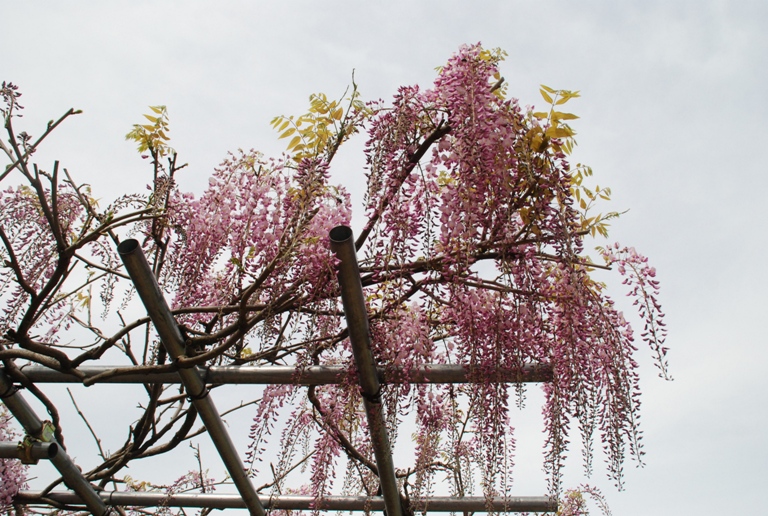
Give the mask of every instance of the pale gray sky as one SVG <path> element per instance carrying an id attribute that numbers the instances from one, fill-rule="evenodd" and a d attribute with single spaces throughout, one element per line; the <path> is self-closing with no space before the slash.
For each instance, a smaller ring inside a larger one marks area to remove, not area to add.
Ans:
<path id="1" fill-rule="evenodd" d="M 617 516 L 756 513 L 765 500 L 761 493 L 768 476 L 768 448 L 764 436 L 768 421 L 768 349 L 764 331 L 768 279 L 763 261 L 767 251 L 765 197 L 768 186 L 768 169 L 759 151 L 768 139 L 766 89 L 768 82 L 768 3 L 761 1 L 505 1 L 273 2 L 220 1 L 2 2 L 0 79 L 17 83 L 24 93 L 24 129 L 37 135 L 46 122 L 73 106 L 85 112 L 55 132 L 36 157 L 42 165 L 57 159 L 104 200 L 145 187 L 150 171 L 123 137 L 150 104 L 168 104 L 174 146 L 191 166 L 182 177 L 184 189 L 200 191 L 212 169 L 230 150 L 255 148 L 274 156 L 284 148 L 268 124 L 274 115 L 302 113 L 312 92 L 340 95 L 350 82 L 353 68 L 364 99 L 390 98 L 400 84 L 429 85 L 438 67 L 463 43 L 481 42 L 510 52 L 502 69 L 511 93 L 525 104 L 540 104 L 538 84 L 582 91 L 582 98 L 569 105 L 579 115 L 577 159 L 594 167 L 596 182 L 614 189 L 613 209 L 631 209 L 614 227 L 611 239 L 635 246 L 657 265 L 670 332 L 672 384 L 657 379 L 645 349 L 641 349 L 646 468 L 627 467 L 626 492 L 617 493 L 600 468 L 590 482 L 602 488 Z M 519 452 L 517 494 L 541 494 L 544 488 L 538 444 Z M 361 140 L 345 147 L 334 166 L 335 179 L 358 193 L 363 182 Z M 537 417 L 521 416 L 521 446 L 541 433 Z M 574 452 L 565 484 L 579 484 L 581 467 Z M 122 395 L 110 386 L 93 406 L 105 408 Z M 79 455 L 86 463 L 93 447 L 90 442 Z"/>

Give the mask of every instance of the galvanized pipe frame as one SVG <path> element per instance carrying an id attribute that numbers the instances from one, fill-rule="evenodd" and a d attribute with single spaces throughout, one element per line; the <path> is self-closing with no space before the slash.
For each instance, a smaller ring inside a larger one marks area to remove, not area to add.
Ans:
<path id="1" fill-rule="evenodd" d="M 459 497 L 435 496 L 422 499 L 411 500 L 411 509 L 415 512 L 423 511 L 438 512 L 486 512 L 490 510 L 497 512 L 555 512 L 559 506 L 556 498 L 542 496 L 518 497 Z M 211 493 L 175 494 L 112 491 L 99 493 L 103 500 L 110 505 L 138 507 L 160 506 L 173 507 L 201 507 L 217 509 L 230 509 L 247 508 L 240 495 Z M 384 510 L 386 506 L 384 498 L 380 496 L 330 496 L 317 500 L 313 496 L 295 495 L 281 495 L 277 496 L 261 496 L 261 502 L 266 509 L 273 510 L 377 511 Z M 76 506 L 82 503 L 76 493 L 68 491 L 55 491 L 45 494 L 45 498 L 70 506 Z M 42 492 L 38 491 L 20 491 L 15 499 L 20 503 L 29 504 L 39 503 Z"/>
<path id="2" fill-rule="evenodd" d="M 337 226 L 330 231 L 329 236 L 331 249 L 339 260 L 337 273 L 350 342 L 357 367 L 361 394 L 365 410 L 381 488 L 388 516 L 402 516 L 403 512 L 395 472 L 390 443 L 385 423 L 381 398 L 381 389 L 372 352 L 367 312 L 362 286 L 352 230 L 346 226 Z"/>
<path id="3" fill-rule="evenodd" d="M 339 384 L 346 370 L 340 366 L 311 366 L 298 371 L 293 366 L 221 366 L 186 368 L 171 372 L 126 373 L 123 366 L 85 366 L 77 369 L 87 378 L 120 369 L 120 374 L 99 380 L 95 383 L 183 383 L 211 436 L 228 470 L 235 460 L 247 486 L 230 471 L 240 495 L 196 494 L 168 495 L 157 493 L 96 492 L 77 467 L 56 443 L 35 443 L 30 453 L 33 459 L 50 459 L 65 478 L 65 483 L 74 490 L 46 493 L 46 499 L 70 505 L 86 505 L 93 514 L 110 514 L 109 505 L 233 508 L 247 508 L 252 514 L 265 515 L 265 507 L 271 509 L 384 510 L 390 515 L 403 514 L 380 398 L 381 384 L 418 383 L 473 383 L 484 380 L 467 366 L 444 364 L 428 364 L 405 371 L 397 367 L 376 367 L 371 352 L 367 315 L 351 229 L 340 225 L 331 232 L 331 248 L 340 260 L 338 276 L 364 403 L 384 497 L 330 496 L 319 501 L 311 496 L 262 497 L 262 502 L 245 474 L 221 419 L 208 393 L 206 384 L 279 384 L 320 385 Z M 126 240 L 118 250 L 163 343 L 174 360 L 184 355 L 184 340 L 137 241 Z M 464 497 L 432 497 L 411 502 L 410 510 L 442 512 L 468 511 L 549 512 L 558 510 L 557 500 L 549 497 L 510 497 L 506 498 Z M 548 364 L 529 364 L 520 369 L 499 369 L 492 380 L 507 383 L 552 381 L 552 371 Z M 21 368 L 29 380 L 36 383 L 82 383 L 82 378 L 41 366 L 29 365 Z M 21 458 L 22 451 L 17 445 L 0 443 L 0 458 Z M 41 492 L 21 491 L 17 497 L 18 503 L 39 503 Z M 0 392 L 9 392 L 13 387 L 0 366 Z M 17 392 L 8 397 L 26 404 Z M 82 483 L 69 483 L 66 478 L 82 478 Z M 22 426 L 28 414 L 20 410 Z M 37 419 L 40 431 L 43 424 Z"/>
<path id="4" fill-rule="evenodd" d="M 27 434 L 33 438 L 56 445 L 56 453 L 50 459 L 55 468 L 59 471 L 65 484 L 81 499 L 91 513 L 99 516 L 111 514 L 112 512 L 98 495 L 93 487 L 85 478 L 80 470 L 53 436 L 42 435 L 46 433 L 43 422 L 16 389 L 12 381 L 4 372 L 0 372 L 0 390 L 2 394 L 2 401 L 11 413 L 22 426 Z"/>
<path id="5" fill-rule="evenodd" d="M 206 384 L 194 368 L 182 368 L 177 372 L 192 403 L 204 424 L 228 472 L 251 514 L 262 516 L 266 514 L 257 494 L 246 473 L 224 424 L 209 394 Z M 118 245 L 118 252 L 146 310 L 153 323 L 163 345 L 174 360 L 185 355 L 184 339 L 162 293 L 138 241 L 129 238 Z"/>
<path id="6" fill-rule="evenodd" d="M 347 369 L 343 366 L 328 365 L 324 366 L 309 366 L 298 369 L 292 366 L 216 366 L 191 368 L 208 384 L 261 384 L 330 385 L 341 383 Z M 468 366 L 448 364 L 426 364 L 408 369 L 396 366 L 376 366 L 376 374 L 381 384 L 421 383 L 438 384 L 459 384 L 486 381 Z M 173 384 L 182 382 L 178 372 L 142 372 L 142 366 L 81 366 L 77 370 L 86 380 L 115 370 L 120 373 L 99 380 L 94 383 L 125 384 L 137 384 L 154 383 Z M 552 368 L 545 364 L 534 365 L 528 364 L 521 369 L 509 368 L 498 368 L 492 380 L 507 383 L 530 383 L 552 381 Z M 82 383 L 83 379 L 75 375 L 35 364 L 18 367 L 32 383 Z"/>
<path id="7" fill-rule="evenodd" d="M 59 447 L 57 443 L 39 442 L 33 442 L 28 445 L 18 444 L 14 444 L 11 442 L 0 442 L 0 459 L 18 459 L 24 462 L 31 459 L 36 462 L 42 459 L 47 460 L 51 460 L 59 451 Z"/>

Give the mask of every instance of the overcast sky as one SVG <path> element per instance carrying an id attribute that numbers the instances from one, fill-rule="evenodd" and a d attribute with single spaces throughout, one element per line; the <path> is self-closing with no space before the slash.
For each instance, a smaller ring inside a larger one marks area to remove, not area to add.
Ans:
<path id="1" fill-rule="evenodd" d="M 22 127 L 37 136 L 46 122 L 73 106 L 85 111 L 52 135 L 35 158 L 46 168 L 57 158 L 80 181 L 92 184 L 96 196 L 106 200 L 145 188 L 150 171 L 123 136 L 152 103 L 169 106 L 172 144 L 190 165 L 182 177 L 182 188 L 200 192 L 213 168 L 230 150 L 256 148 L 271 156 L 284 148 L 268 124 L 274 115 L 303 113 L 311 92 L 342 95 L 354 71 L 364 99 L 390 98 L 400 84 L 430 85 L 435 71 L 463 42 L 507 49 L 509 56 L 502 69 L 511 93 L 525 104 L 540 104 L 539 84 L 581 91 L 582 97 L 568 106 L 579 115 L 577 160 L 593 166 L 596 182 L 614 189 L 613 209 L 630 211 L 614 225 L 611 238 L 636 247 L 656 264 L 669 328 L 670 359 L 674 383 L 657 379 L 646 349 L 641 349 L 643 400 L 642 415 L 647 465 L 639 470 L 628 464 L 626 492 L 617 492 L 599 468 L 591 482 L 603 489 L 616 516 L 755 514 L 764 506 L 764 487 L 768 477 L 768 376 L 766 275 L 768 166 L 761 153 L 767 143 L 768 1 L 494 1 L 353 2 L 137 1 L 2 2 L 0 79 L 19 84 L 25 109 Z M 363 178 L 361 140 L 343 148 L 333 167 L 334 179 L 359 194 Z M 544 494 L 539 448 L 519 453 L 517 495 Z M 579 484 L 580 465 L 576 456 L 570 461 L 566 484 Z M 540 433 L 535 417 L 521 435 Z"/>

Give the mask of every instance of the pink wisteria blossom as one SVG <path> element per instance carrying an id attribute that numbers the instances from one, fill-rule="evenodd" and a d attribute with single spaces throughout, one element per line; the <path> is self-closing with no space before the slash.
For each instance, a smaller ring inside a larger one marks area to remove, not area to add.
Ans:
<path id="1" fill-rule="evenodd" d="M 553 379 L 543 385 L 544 468 L 549 472 L 551 493 L 560 493 L 563 466 L 572 438 L 581 435 L 586 469 L 591 472 L 595 448 L 602 448 L 608 475 L 620 486 L 626 458 L 642 459 L 635 332 L 600 283 L 591 276 L 592 265 L 585 252 L 585 214 L 575 196 L 576 181 L 568 160 L 569 131 L 505 95 L 499 68 L 503 54 L 477 45 L 463 46 L 439 71 L 432 86 L 401 86 L 391 102 L 360 102 L 357 91 L 337 102 L 313 95 L 310 115 L 273 122 L 292 142 L 286 155 L 271 159 L 254 150 L 231 153 L 214 171 L 201 195 L 185 192 L 183 171 L 163 132 L 167 126 L 136 126 L 128 137 L 138 142 L 154 172 L 146 194 L 129 194 L 104 207 L 57 164 L 49 173 L 30 163 L 29 141 L 19 139 L 12 126 L 16 97 L 4 86 L 6 128 L 12 143 L 2 145 L 11 162 L 1 180 L 17 182 L 0 192 L 2 335 L 0 359 L 9 364 L 24 360 L 82 377 L 80 366 L 118 356 L 123 366 L 102 374 L 98 381 L 139 368 L 142 373 L 171 372 L 180 367 L 223 365 L 289 365 L 300 375 L 308 366 L 344 366 L 335 385 L 269 385 L 238 409 L 251 411 L 252 424 L 242 450 L 248 474 L 260 481 L 261 494 L 289 492 L 292 476 L 303 471 L 301 492 L 318 498 L 335 493 L 376 495 L 379 481 L 335 274 L 337 262 L 329 248 L 329 230 L 362 217 L 356 243 L 376 363 L 397 368 L 381 393 L 387 430 L 394 445 L 406 439 L 415 452 L 396 468 L 403 499 L 421 500 L 440 488 L 458 496 L 479 492 L 489 497 L 508 492 L 513 479 L 515 439 L 510 413 L 524 388 L 521 382 L 503 382 L 502 371 L 514 371 L 520 379 L 527 364 L 551 368 Z M 132 424 L 128 439 L 84 476 L 95 484 L 123 482 L 131 461 L 165 453 L 195 436 L 197 414 L 186 393 L 170 386 L 147 383 L 140 420 Z M 170 360 L 146 317 L 128 319 L 135 301 L 114 246 L 127 237 L 137 238 L 184 334 L 185 355 Z M 650 348 L 663 375 L 667 378 L 666 335 L 655 270 L 636 250 L 616 244 L 602 250 L 605 262 L 622 276 L 644 327 L 640 337 Z M 354 212 L 345 186 L 330 184 L 330 172 L 344 142 L 356 131 L 367 134 L 364 205 Z M 408 382 L 412 370 L 432 364 L 462 364 L 470 371 L 470 383 L 446 385 Z M 9 503 L 23 480 L 12 462 L 0 462 L 9 489 L 0 492 L 0 503 Z M 213 487 L 203 474 L 188 474 L 164 487 L 169 492 Z M 41 393 L 32 390 L 50 412 L 59 439 L 65 436 L 54 405 Z M 566 492 L 563 514 L 583 514 L 582 499 Z M 93 340 L 80 347 L 68 345 L 76 329 Z M 278 461 L 267 466 L 262 459 L 268 449 L 280 449 Z M 398 432 L 404 420 L 416 426 L 412 436 Z"/>
<path id="2" fill-rule="evenodd" d="M 13 499 L 19 490 L 27 488 L 26 481 L 27 468 L 19 461 L 15 459 L 0 459 L 0 512 L 11 509 Z M 16 443 L 20 437 L 11 425 L 11 417 L 4 408 L 0 406 L 0 442 L 9 442 Z"/>

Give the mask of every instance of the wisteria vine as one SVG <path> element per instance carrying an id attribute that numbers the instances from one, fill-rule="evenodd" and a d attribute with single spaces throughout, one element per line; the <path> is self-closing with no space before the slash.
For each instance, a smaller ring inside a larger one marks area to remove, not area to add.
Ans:
<path id="1" fill-rule="evenodd" d="M 562 468 L 573 431 L 582 435 L 586 468 L 591 471 L 594 441 L 602 445 L 609 474 L 620 486 L 625 458 L 643 454 L 638 425 L 639 391 L 633 329 L 594 277 L 584 241 L 597 224 L 578 201 L 580 182 L 568 161 L 574 133 L 562 122 L 576 117 L 555 110 L 575 93 L 546 89 L 553 97 L 549 113 L 536 112 L 507 97 L 499 66 L 504 54 L 473 45 L 462 47 L 439 72 L 431 88 L 401 87 L 391 103 L 360 101 L 357 89 L 339 102 L 313 95 L 311 113 L 299 119 L 279 118 L 272 123 L 291 138 L 288 154 L 272 160 L 255 151 L 237 151 L 222 162 L 199 197 L 183 191 L 176 152 L 168 146 L 166 107 L 152 106 L 151 125 L 136 125 L 130 135 L 152 164 L 154 176 L 147 195 L 126 195 L 104 208 L 57 163 L 49 173 L 29 161 L 40 140 L 75 110 L 50 125 L 36 142 L 12 128 L 19 111 L 17 87 L 3 82 L 4 119 L 9 141 L 0 143 L 10 162 L 0 180 L 18 179 L 0 193 L 2 333 L 0 359 L 22 384 L 25 376 L 14 362 L 29 361 L 78 375 L 78 366 L 118 354 L 124 364 L 87 384 L 129 371 L 166 372 L 178 366 L 288 364 L 300 371 L 308 365 L 344 365 L 348 371 L 338 386 L 270 386 L 248 406 L 256 406 L 245 458 L 252 477 L 265 479 L 262 492 L 282 492 L 291 473 L 307 467 L 309 485 L 298 489 L 319 498 L 333 492 L 376 495 L 379 486 L 334 275 L 336 262 L 328 247 L 328 230 L 352 220 L 350 197 L 344 187 L 330 184 L 329 173 L 341 145 L 355 132 L 367 133 L 363 229 L 356 239 L 369 315 L 374 356 L 380 364 L 400 367 L 403 382 L 385 386 L 383 394 L 388 430 L 395 441 L 400 423 L 410 417 L 415 425 L 413 461 L 396 465 L 403 500 L 424 498 L 442 484 L 454 495 L 507 493 L 511 484 L 515 444 L 509 411 L 520 386 L 499 381 L 498 370 L 520 370 L 529 363 L 551 366 L 554 379 L 544 385 L 545 468 L 550 474 L 550 492 L 560 493 Z M 131 461 L 163 454 L 195 436 L 196 413 L 185 396 L 148 384 L 144 415 L 132 426 L 128 440 L 85 476 L 100 487 L 123 480 L 120 473 Z M 127 322 L 121 313 L 134 301 L 113 247 L 126 235 L 139 238 L 187 340 L 187 355 L 171 364 L 145 318 Z M 622 274 L 645 327 L 640 337 L 650 346 L 662 375 L 668 378 L 664 326 L 654 269 L 633 249 L 615 245 L 600 250 L 608 266 Z M 408 371 L 426 364 L 464 364 L 472 371 L 472 383 L 462 385 L 408 384 Z M 0 462 L 3 481 L 0 503 L 9 503 L 24 476 Z M 93 338 L 78 351 L 60 346 L 74 326 Z M 282 459 L 266 471 L 260 457 L 268 444 L 280 446 Z M 64 438 L 53 406 L 37 388 L 32 390 L 51 411 L 59 438 Z M 205 488 L 207 479 L 183 477 L 173 484 Z M 580 514 L 580 501 L 568 510 Z"/>

